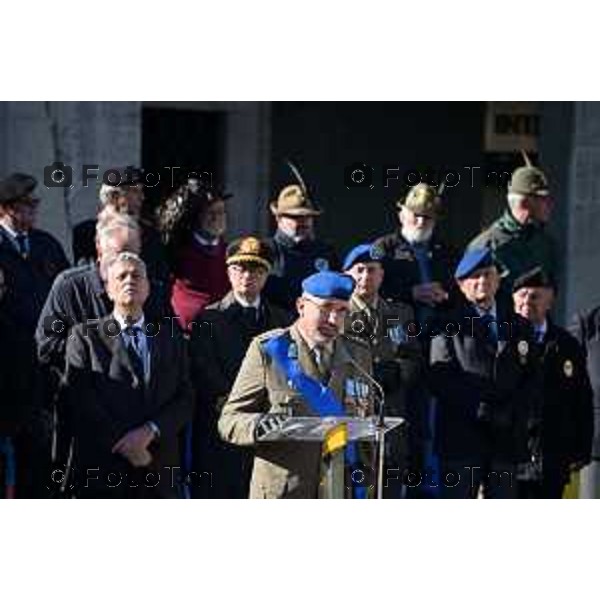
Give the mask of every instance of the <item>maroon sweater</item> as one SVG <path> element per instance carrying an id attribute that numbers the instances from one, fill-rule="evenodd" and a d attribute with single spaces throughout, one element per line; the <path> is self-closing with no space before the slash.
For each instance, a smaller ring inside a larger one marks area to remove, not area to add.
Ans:
<path id="1" fill-rule="evenodd" d="M 190 324 L 207 305 L 221 299 L 229 290 L 230 286 L 226 271 L 225 256 L 226 243 L 222 240 L 215 246 L 204 245 L 193 239 L 179 253 L 173 275 L 173 283 L 171 297 L 171 305 L 175 314 L 179 318 L 178 325 L 187 330 Z"/>

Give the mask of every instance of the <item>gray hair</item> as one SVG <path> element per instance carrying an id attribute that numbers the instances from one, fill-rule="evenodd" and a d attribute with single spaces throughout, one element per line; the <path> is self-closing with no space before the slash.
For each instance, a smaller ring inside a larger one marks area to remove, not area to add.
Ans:
<path id="1" fill-rule="evenodd" d="M 145 262 L 141 259 L 139 255 L 132 252 L 122 252 L 111 256 L 108 260 L 106 264 L 106 274 L 108 275 L 113 267 L 118 264 L 124 262 L 135 263 L 140 269 L 145 277 L 147 277 L 147 270 Z"/>
<path id="2" fill-rule="evenodd" d="M 96 240 L 101 245 L 104 240 L 113 236 L 119 231 L 126 229 L 131 231 L 141 239 L 141 229 L 139 224 L 135 219 L 130 216 L 119 213 L 115 213 L 111 214 L 102 210 L 98 218 L 96 226 Z"/>
<path id="3" fill-rule="evenodd" d="M 113 203 L 117 198 L 126 196 L 130 188 L 130 185 L 122 183 L 118 185 L 113 185 L 102 183 L 99 190 L 99 199 L 100 203 L 103 207 Z"/>

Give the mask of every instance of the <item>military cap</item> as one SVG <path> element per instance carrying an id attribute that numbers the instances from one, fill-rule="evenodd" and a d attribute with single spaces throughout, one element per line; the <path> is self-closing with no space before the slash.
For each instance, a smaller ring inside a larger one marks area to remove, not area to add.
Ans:
<path id="1" fill-rule="evenodd" d="M 455 279 L 462 279 L 466 278 L 474 272 L 479 269 L 497 265 L 492 250 L 486 246 L 482 248 L 472 249 L 468 249 L 464 254 L 455 271 Z"/>
<path id="2" fill-rule="evenodd" d="M 543 267 L 537 266 L 515 279 L 512 289 L 513 293 L 524 287 L 536 288 L 540 287 L 545 288 L 550 288 L 556 291 L 557 287 L 556 282 L 549 274 L 544 271 Z"/>
<path id="3" fill-rule="evenodd" d="M 326 300 L 328 299 L 349 300 L 353 292 L 355 285 L 353 278 L 344 274 L 332 271 L 321 271 L 304 279 L 302 283 L 303 294 L 313 297 Z"/>
<path id="4" fill-rule="evenodd" d="M 270 206 L 272 213 L 276 216 L 284 215 L 297 216 L 318 216 L 323 213 L 320 209 L 316 208 L 303 189 L 300 185 L 294 184 L 285 187 L 281 190 L 276 201 L 272 202 Z"/>
<path id="5" fill-rule="evenodd" d="M 382 251 L 373 244 L 369 243 L 365 244 L 360 244 L 349 251 L 345 258 L 342 269 L 346 271 L 352 268 L 357 262 L 381 262 L 383 255 Z"/>
<path id="6" fill-rule="evenodd" d="M 396 205 L 403 206 L 415 213 L 425 215 L 434 218 L 440 215 L 441 209 L 441 199 L 436 188 L 425 183 L 419 183 L 410 189 L 404 198 L 400 199 Z"/>
<path id="7" fill-rule="evenodd" d="M 13 173 L 0 182 L 0 204 L 9 204 L 25 198 L 31 197 L 34 190 L 37 185 L 37 180 L 31 175 L 20 173 Z"/>
<path id="8" fill-rule="evenodd" d="M 273 259 L 273 254 L 270 247 L 263 241 L 253 236 L 249 236 L 232 241 L 228 246 L 226 252 L 226 265 L 239 264 L 252 264 L 261 266 L 268 270 L 272 269 Z"/>
<path id="9" fill-rule="evenodd" d="M 526 195 L 534 195 L 545 196 L 549 194 L 547 179 L 543 171 L 536 167 L 528 165 L 517 168 L 512 175 L 508 187 L 508 192 Z"/>

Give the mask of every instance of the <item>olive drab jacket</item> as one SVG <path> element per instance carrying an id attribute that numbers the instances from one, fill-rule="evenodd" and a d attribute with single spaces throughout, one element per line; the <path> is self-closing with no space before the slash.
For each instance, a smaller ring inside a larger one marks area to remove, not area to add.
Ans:
<path id="1" fill-rule="evenodd" d="M 221 436 L 224 440 L 237 445 L 256 446 L 250 490 L 250 498 L 317 498 L 319 494 L 321 467 L 321 447 L 319 443 L 290 441 L 282 442 L 255 442 L 254 431 L 261 417 L 267 413 L 284 414 L 290 416 L 317 416 L 300 393 L 290 386 L 284 373 L 264 349 L 264 343 L 275 336 L 288 335 L 291 343 L 296 345 L 298 362 L 305 374 L 329 386 L 339 400 L 343 402 L 350 379 L 368 381 L 363 372 L 371 373 L 371 355 L 367 344 L 340 336 L 335 340 L 329 376 L 321 374 L 307 343 L 302 336 L 296 324 L 288 328 L 272 330 L 256 337 L 250 345 L 230 394 L 223 407 L 218 425 Z"/>

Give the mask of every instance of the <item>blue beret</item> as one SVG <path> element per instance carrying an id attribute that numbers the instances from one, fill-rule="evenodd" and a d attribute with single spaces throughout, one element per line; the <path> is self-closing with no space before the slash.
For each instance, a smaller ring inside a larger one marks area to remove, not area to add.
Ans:
<path id="1" fill-rule="evenodd" d="M 455 271 L 455 276 L 457 279 L 461 279 L 465 278 L 478 269 L 488 267 L 496 264 L 491 249 L 484 247 L 482 248 L 472 249 L 465 252 Z"/>
<path id="2" fill-rule="evenodd" d="M 313 296 L 325 299 L 330 299 L 349 300 L 352 294 L 355 285 L 354 281 L 350 276 L 340 273 L 332 271 L 320 271 L 304 279 L 302 283 L 302 290 L 307 293 Z"/>
<path id="3" fill-rule="evenodd" d="M 351 269 L 356 262 L 380 262 L 383 257 L 381 251 L 373 244 L 368 243 L 366 244 L 361 244 L 353 248 L 346 256 L 342 267 L 344 271 Z"/>

